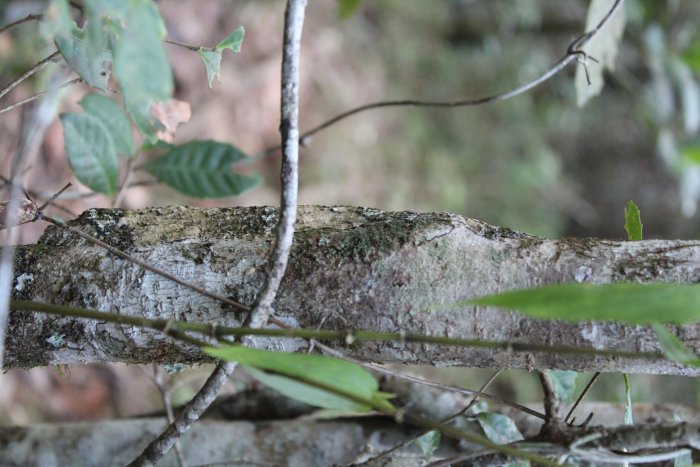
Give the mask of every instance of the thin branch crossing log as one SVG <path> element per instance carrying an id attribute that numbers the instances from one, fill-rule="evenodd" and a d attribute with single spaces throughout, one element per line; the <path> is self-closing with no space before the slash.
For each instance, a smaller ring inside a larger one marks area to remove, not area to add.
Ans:
<path id="1" fill-rule="evenodd" d="M 288 270 L 272 308 L 276 317 L 293 327 L 415 333 L 476 339 L 628 351 L 659 351 L 658 344 L 650 328 L 612 323 L 570 323 L 539 321 L 515 313 L 482 307 L 445 305 L 495 292 L 561 282 L 605 283 L 619 281 L 698 283 L 700 279 L 700 241 L 659 241 L 626 242 L 588 239 L 545 240 L 455 215 L 440 213 L 387 212 L 361 207 L 299 207 L 297 230 Z M 179 277 L 250 306 L 264 280 L 268 255 L 273 245 L 278 210 L 266 207 L 206 209 L 167 207 L 132 211 L 119 209 L 86 211 L 72 225 Z M 17 248 L 13 298 L 90 308 L 123 314 L 238 326 L 241 318 L 234 310 L 114 256 L 64 230 L 51 226 L 38 244 Z M 121 325 L 14 311 L 11 315 L 6 354 L 6 367 L 115 361 L 134 363 L 151 362 L 200 361 L 200 353 L 155 331 L 136 329 Z M 479 367 L 538 368 L 697 375 L 700 371 L 665 361 L 535 353 L 390 342 L 365 342 L 346 349 L 347 354 L 370 361 Z M 257 344 L 289 351 L 303 349 L 308 343 L 300 339 L 256 339 Z M 700 327 L 693 325 L 676 329 L 678 336 L 697 352 L 700 348 Z"/>

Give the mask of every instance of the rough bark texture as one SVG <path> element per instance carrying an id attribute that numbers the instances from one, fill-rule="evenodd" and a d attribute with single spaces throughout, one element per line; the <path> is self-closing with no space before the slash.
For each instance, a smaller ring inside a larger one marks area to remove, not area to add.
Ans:
<path id="1" fill-rule="evenodd" d="M 545 240 L 471 219 L 444 213 L 385 212 L 361 207 L 299 207 L 296 235 L 288 270 L 273 306 L 276 317 L 297 328 L 360 329 L 628 351 L 658 351 L 659 347 L 653 333 L 646 327 L 592 322 L 574 324 L 533 320 L 520 314 L 473 306 L 443 307 L 439 306 L 504 290 L 563 282 L 605 283 L 623 280 L 645 282 L 697 282 L 700 278 L 700 241 L 664 241 L 622 242 L 587 239 Z M 167 207 L 142 210 L 87 210 L 72 224 L 157 267 L 246 304 L 252 304 L 263 281 L 267 257 L 274 239 L 277 210 L 269 207 L 213 209 Z M 237 325 L 241 317 L 221 305 L 105 252 L 68 232 L 50 227 L 38 244 L 17 248 L 14 298 L 77 306 L 132 315 Z M 14 311 L 11 316 L 6 357 L 8 367 L 112 361 L 137 362 L 195 361 L 201 358 L 193 349 L 177 345 L 157 332 L 92 321 L 59 318 Z M 660 361 L 514 352 L 417 344 L 369 342 L 347 350 L 354 356 L 372 361 L 423 364 L 637 372 L 696 375 L 698 370 Z M 307 345 L 301 340 L 257 338 L 256 345 L 294 351 Z M 696 351 L 700 346 L 698 326 L 677 328 L 678 336 Z"/>

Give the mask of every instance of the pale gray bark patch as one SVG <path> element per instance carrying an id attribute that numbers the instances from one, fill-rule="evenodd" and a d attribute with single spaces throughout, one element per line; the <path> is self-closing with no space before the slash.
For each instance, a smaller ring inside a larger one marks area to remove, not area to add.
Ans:
<path id="1" fill-rule="evenodd" d="M 201 420 L 181 440 L 187 465 L 223 464 L 228 465 L 244 465 L 261 463 L 266 465 L 311 466 L 348 465 L 361 457 L 365 451 L 385 449 L 419 432 L 395 425 L 391 419 L 380 422 L 367 420 L 334 421 L 322 422 L 314 421 L 222 422 Z M 29 427 L 0 427 L 0 465 L 35 465 L 45 467 L 73 465 L 126 465 L 168 424 L 165 418 L 110 421 L 86 423 L 35 424 Z M 178 466 L 172 451 L 159 462 L 158 466 Z M 414 448 L 412 456 L 421 459 Z"/>
<path id="2" fill-rule="evenodd" d="M 442 213 L 385 212 L 368 207 L 299 207 L 296 236 L 287 273 L 273 307 L 277 317 L 295 327 L 417 333 L 452 337 L 631 351 L 659 351 L 653 332 L 647 327 L 595 322 L 567 323 L 533 320 L 516 313 L 453 303 L 496 292 L 562 282 L 606 283 L 623 280 L 697 283 L 700 277 L 700 241 L 654 241 L 628 242 L 588 239 L 546 240 L 460 216 Z M 162 269 L 247 305 L 252 304 L 263 281 L 268 253 L 273 243 L 278 210 L 266 207 L 207 209 L 169 207 L 140 210 L 87 210 L 72 224 Z M 222 305 L 120 259 L 62 230 L 50 227 L 38 245 L 17 248 L 14 298 L 85 307 L 139 316 L 166 318 L 237 326 L 241 316 Z M 13 311 L 11 316 L 6 357 L 8 367 L 112 361 L 139 362 L 201 361 L 199 353 L 154 331 L 79 319 L 63 319 Z M 550 368 L 697 375 L 699 370 L 661 361 L 579 356 L 379 342 L 362 342 L 346 352 L 368 361 L 479 367 Z M 677 328 L 678 334 L 695 351 L 700 350 L 699 327 L 693 325 Z M 303 340 L 269 339 L 264 341 L 271 348 L 294 351 L 306 346 Z"/>

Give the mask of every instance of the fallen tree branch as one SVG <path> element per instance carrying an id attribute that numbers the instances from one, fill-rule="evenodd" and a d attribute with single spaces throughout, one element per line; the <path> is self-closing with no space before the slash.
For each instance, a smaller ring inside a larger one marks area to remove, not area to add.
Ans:
<path id="1" fill-rule="evenodd" d="M 658 352 L 658 344 L 650 328 L 612 323 L 567 323 L 540 321 L 486 307 L 446 305 L 494 292 L 560 282 L 604 283 L 627 280 L 645 282 L 697 282 L 700 275 L 700 241 L 658 241 L 625 242 L 585 239 L 545 240 L 451 214 L 386 213 L 375 209 L 339 207 L 301 207 L 287 275 L 273 305 L 278 318 L 295 328 L 357 329 L 637 352 Z M 265 277 L 267 254 L 273 243 L 278 210 L 271 208 L 202 209 L 173 207 L 136 210 L 87 210 L 73 225 L 150 264 L 244 304 L 252 304 Z M 241 318 L 216 302 L 115 257 L 65 231 L 49 228 L 39 244 L 17 248 L 14 298 L 92 308 L 129 315 L 238 326 Z M 174 343 L 157 332 L 118 325 L 12 312 L 6 354 L 7 367 L 109 361 L 144 362 L 201 361 L 201 355 L 191 347 Z M 466 349 L 424 344 L 371 342 L 353 347 L 349 354 L 368 361 L 447 365 L 572 369 L 697 375 L 699 370 L 664 361 L 563 354 L 510 352 L 500 349 Z M 303 340 L 259 339 L 260 345 L 292 351 L 308 345 Z M 696 351 L 700 346 L 695 325 L 677 328 L 677 335 Z"/>

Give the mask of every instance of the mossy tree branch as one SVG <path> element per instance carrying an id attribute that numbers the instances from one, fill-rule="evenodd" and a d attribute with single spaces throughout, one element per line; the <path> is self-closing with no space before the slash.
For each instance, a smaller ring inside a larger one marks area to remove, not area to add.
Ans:
<path id="1" fill-rule="evenodd" d="M 387 213 L 375 209 L 338 207 L 301 207 L 287 275 L 273 305 L 277 318 L 295 328 L 395 332 L 541 345 L 570 346 L 628 352 L 656 352 L 660 348 L 650 328 L 609 323 L 566 323 L 539 321 L 516 314 L 483 307 L 445 305 L 495 292 L 544 284 L 576 281 L 598 283 L 627 280 L 646 282 L 697 282 L 700 275 L 700 241 L 661 241 L 623 242 L 585 239 L 545 240 L 450 214 Z M 275 208 L 202 209 L 171 207 L 138 211 L 116 210 L 87 210 L 73 225 L 150 264 L 244 304 L 252 304 L 264 279 L 268 252 L 272 248 L 278 212 Z M 234 310 L 114 256 L 68 232 L 51 226 L 38 245 L 18 247 L 13 298 L 112 311 L 131 316 L 239 326 L 242 317 Z M 173 342 L 159 332 L 115 324 L 13 312 L 11 316 L 6 357 L 8 367 L 105 361 L 147 362 L 198 361 L 203 357 L 191 347 Z M 479 349 L 406 342 L 364 342 L 344 349 L 352 356 L 372 361 L 446 365 L 543 368 L 683 374 L 698 374 L 695 369 L 664 361 L 584 355 L 517 352 L 501 348 Z M 302 339 L 259 339 L 262 346 L 293 351 L 308 345 Z M 697 326 L 678 327 L 677 334 L 692 348 L 698 351 Z"/>

